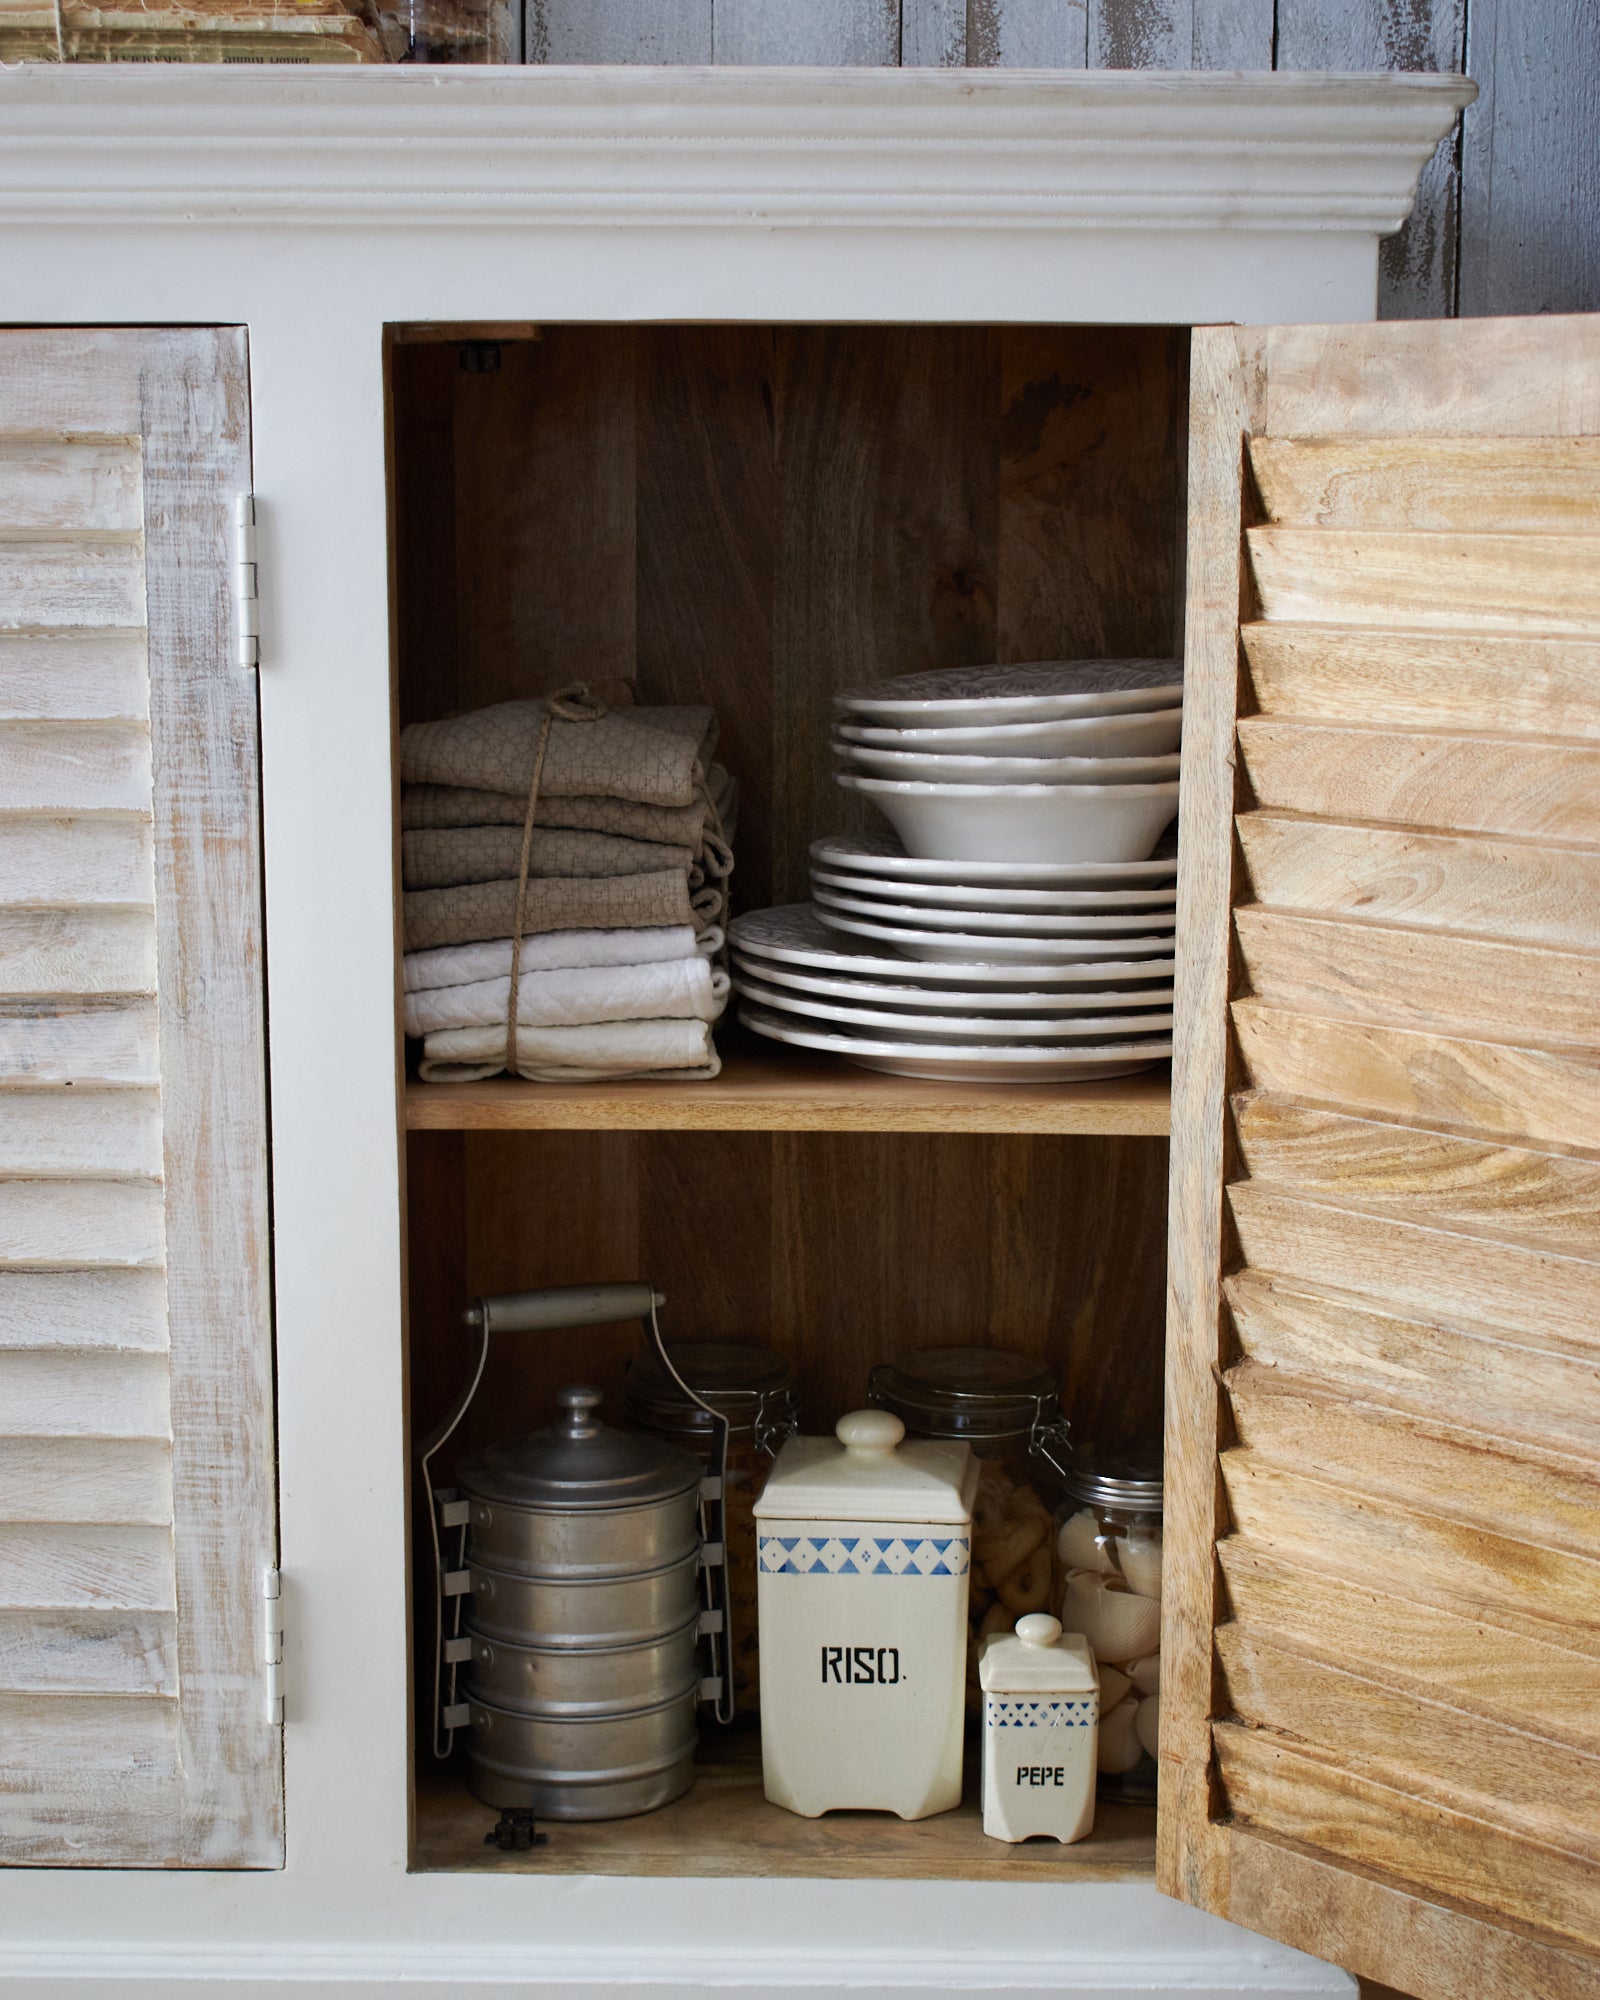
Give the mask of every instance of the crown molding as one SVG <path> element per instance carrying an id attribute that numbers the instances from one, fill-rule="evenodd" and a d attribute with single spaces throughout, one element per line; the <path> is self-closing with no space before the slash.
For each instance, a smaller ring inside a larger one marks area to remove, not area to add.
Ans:
<path id="1" fill-rule="evenodd" d="M 1128 230 L 1386 234 L 1404 223 L 1422 167 L 1477 88 L 1463 77 L 1387 74 L 629 68 L 236 68 L 222 66 L 26 65 L 0 73 L 0 223 L 312 226 L 421 230 L 462 225 L 746 230 L 935 229 L 944 232 Z"/>

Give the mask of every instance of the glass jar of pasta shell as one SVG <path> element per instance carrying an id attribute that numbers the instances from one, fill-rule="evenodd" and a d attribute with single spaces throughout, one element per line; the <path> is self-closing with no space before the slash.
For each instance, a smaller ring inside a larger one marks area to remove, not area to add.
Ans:
<path id="1" fill-rule="evenodd" d="M 1056 1537 L 1057 1562 L 1063 1574 L 1059 1613 L 1064 1630 L 1083 1633 L 1094 1652 L 1101 1684 L 1098 1755 L 1100 1797 L 1154 1803 L 1157 1787 L 1160 1703 L 1160 1610 L 1162 1555 L 1162 1480 L 1158 1453 L 1097 1457 L 1086 1451 L 1071 1456 Z"/>
<path id="2" fill-rule="evenodd" d="M 754 1718 L 759 1710 L 756 1535 L 753 1509 L 782 1442 L 798 1430 L 796 1381 L 790 1362 L 767 1346 L 730 1342 L 671 1343 L 670 1355 L 685 1383 L 729 1423 L 725 1517 L 728 1593 L 732 1632 L 731 1665 L 736 1717 Z M 629 1362 L 624 1385 L 624 1412 L 632 1425 L 689 1448 L 710 1468 L 715 1427 L 707 1412 L 687 1400 L 650 1351 Z"/>
<path id="3" fill-rule="evenodd" d="M 1013 1631 L 1018 1617 L 1052 1608 L 1060 1590 L 1054 1555 L 1056 1509 L 1068 1443 L 1056 1378 L 1035 1358 L 1002 1349 L 952 1345 L 918 1350 L 899 1362 L 878 1364 L 869 1375 L 868 1399 L 900 1416 L 911 1436 L 966 1441 L 980 1462 L 969 1586 L 967 1710 L 975 1718 L 982 1709 L 977 1657 L 983 1640 L 998 1631 Z"/>

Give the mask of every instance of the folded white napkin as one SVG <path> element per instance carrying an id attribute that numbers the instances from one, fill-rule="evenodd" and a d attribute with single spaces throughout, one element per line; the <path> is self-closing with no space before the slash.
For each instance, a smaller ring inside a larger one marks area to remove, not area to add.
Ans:
<path id="1" fill-rule="evenodd" d="M 523 1028 L 663 1019 L 716 1020 L 724 1009 L 729 989 L 728 974 L 697 953 L 638 965 L 525 970 L 518 992 L 518 1022 Z M 404 1002 L 404 1032 L 413 1038 L 456 1029 L 500 1027 L 502 1038 L 510 996 L 508 976 L 408 993 Z"/>
<path id="2" fill-rule="evenodd" d="M 523 974 L 554 969 L 615 966 L 656 962 L 699 954 L 710 958 L 725 942 L 720 927 L 709 927 L 697 936 L 690 925 L 551 931 L 523 938 L 519 963 Z M 469 984 L 496 978 L 509 980 L 512 941 L 507 938 L 405 953 L 403 964 L 404 990 L 409 993 L 439 987 Z"/>
<path id="3" fill-rule="evenodd" d="M 721 1068 L 707 1021 L 661 1019 L 517 1029 L 517 1052 L 521 1074 L 539 1081 L 596 1081 L 665 1075 L 681 1079 L 714 1077 Z M 419 1075 L 426 1081 L 464 1082 L 493 1077 L 505 1068 L 505 1027 L 450 1029 L 427 1036 Z"/>

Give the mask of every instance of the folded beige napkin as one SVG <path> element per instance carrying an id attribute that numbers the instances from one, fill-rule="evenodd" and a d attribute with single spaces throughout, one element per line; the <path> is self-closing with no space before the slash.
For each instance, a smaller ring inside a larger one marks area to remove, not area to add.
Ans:
<path id="1" fill-rule="evenodd" d="M 479 825 L 402 832 L 402 867 L 404 886 L 410 890 L 442 888 L 517 877 L 523 833 L 521 821 L 514 825 Z M 694 850 L 688 845 L 633 840 L 595 832 L 535 827 L 530 845 L 530 876 L 566 878 L 620 876 L 694 868 Z"/>
<path id="2" fill-rule="evenodd" d="M 700 890 L 692 899 L 684 870 L 680 869 L 632 876 L 529 879 L 524 908 L 523 934 L 570 929 L 657 926 L 693 924 L 700 929 L 720 913 L 720 891 Z M 518 884 L 512 879 L 406 892 L 403 898 L 404 947 L 409 952 L 509 937 L 514 929 Z M 694 904 L 710 895 L 713 906 L 699 911 Z"/>
<path id="3" fill-rule="evenodd" d="M 573 720 L 557 715 L 551 723 L 539 785 L 540 801 L 565 797 L 604 798 L 660 807 L 686 808 L 694 804 L 716 740 L 716 718 L 710 707 L 685 706 L 617 709 L 591 720 Z M 402 781 L 520 795 L 524 810 L 547 706 L 543 700 L 507 702 L 434 721 L 408 725 L 400 734 Z"/>
<path id="4" fill-rule="evenodd" d="M 680 958 L 622 966 L 552 969 L 523 974 L 519 988 L 518 1025 L 535 1028 L 608 1022 L 668 1019 L 717 1020 L 725 1007 L 730 985 L 728 974 L 692 949 Z M 406 994 L 404 1002 L 404 1032 L 414 1038 L 454 1029 L 498 1027 L 503 1035 L 509 1001 L 509 976 Z"/>
<path id="5" fill-rule="evenodd" d="M 709 818 L 703 799 L 687 807 L 662 807 L 609 798 L 549 797 L 541 790 L 535 813 L 535 827 L 593 831 L 631 839 L 701 847 Z M 403 831 L 491 825 L 523 826 L 526 814 L 526 794 L 493 792 L 457 786 L 406 784 L 402 794 L 401 821 Z M 736 813 L 736 785 L 723 766 L 712 765 L 706 784 L 726 839 L 732 838 Z"/>
<path id="6" fill-rule="evenodd" d="M 516 1042 L 519 1074 L 537 1081 L 580 1081 L 656 1077 L 684 1080 L 713 1078 L 721 1069 L 708 1022 L 697 1020 L 664 1019 L 541 1028 L 518 1027 Z M 419 1074 L 424 1081 L 477 1081 L 500 1073 L 505 1069 L 506 1034 L 503 1026 L 442 1031 L 427 1035 Z"/>

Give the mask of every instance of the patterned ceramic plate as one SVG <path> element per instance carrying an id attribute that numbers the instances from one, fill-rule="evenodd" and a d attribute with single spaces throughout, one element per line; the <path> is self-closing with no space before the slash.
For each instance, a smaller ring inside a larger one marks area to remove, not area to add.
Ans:
<path id="1" fill-rule="evenodd" d="M 1170 1035 L 1173 1018 L 1170 1011 L 1074 1016 L 994 1018 L 975 1013 L 933 1013 L 909 1016 L 889 1010 L 818 999 L 766 985 L 738 972 L 733 983 L 738 994 L 801 1026 L 808 1022 L 834 1023 L 887 1040 L 973 1042 L 995 1044 L 1018 1042 L 1044 1046 L 1101 1042 L 1137 1036 Z"/>
<path id="2" fill-rule="evenodd" d="M 1172 955 L 1174 939 L 1170 930 L 1164 935 L 1113 935 L 1045 936 L 1035 932 L 1021 935 L 920 929 L 869 920 L 817 905 L 818 918 L 829 927 L 914 958 L 972 962 L 1025 960 L 1036 963 L 1089 958 L 1113 948 L 1124 959 Z"/>
<path id="3" fill-rule="evenodd" d="M 1120 957 L 1109 959 L 995 963 L 981 959 L 927 965 L 894 950 L 882 951 L 829 931 L 809 902 L 748 913 L 733 920 L 728 931 L 735 955 L 838 975 L 896 979 L 922 984 L 947 981 L 972 988 L 1002 985 L 1021 991 L 1062 985 L 1111 987 L 1146 978 L 1172 980 L 1172 956 L 1133 960 L 1123 955 L 1120 939 L 1111 944 Z"/>
<path id="4" fill-rule="evenodd" d="M 903 726 L 932 727 L 980 723 L 1037 722 L 1153 709 L 1182 702 L 1183 686 L 1181 661 L 1147 659 L 1059 661 L 997 666 L 955 668 L 900 676 L 868 686 L 843 690 L 834 696 L 835 705 L 850 715 Z"/>
<path id="5" fill-rule="evenodd" d="M 795 1022 L 758 1005 L 746 1004 L 739 1008 L 739 1020 L 753 1031 L 774 1040 L 835 1055 L 864 1067 L 893 1074 L 947 1081 L 1045 1083 L 1095 1080 L 1134 1073 L 1171 1057 L 1171 1039 L 1113 1042 L 1070 1049 L 1024 1044 L 993 1047 L 933 1042 L 918 1044 L 877 1039 Z"/>
<path id="6" fill-rule="evenodd" d="M 835 913 L 916 930 L 960 931 L 980 935 L 1029 935 L 1052 938 L 1081 938 L 1171 934 L 1176 916 L 1171 903 L 1158 910 L 1119 911 L 998 911 L 990 909 L 952 909 L 918 904 L 882 902 L 818 887 L 814 899 L 824 924 L 831 924 Z"/>
<path id="7" fill-rule="evenodd" d="M 801 969 L 734 953 L 735 972 L 790 996 L 815 996 L 857 1005 L 896 1010 L 903 1015 L 946 1012 L 1021 1013 L 1053 1018 L 1077 1014 L 1107 1013 L 1123 1009 L 1170 1009 L 1174 998 L 1170 961 L 1153 960 L 1117 967 L 1082 968 L 1097 970 L 1106 982 L 1021 990 L 998 984 L 972 988 L 919 983 L 924 974 L 948 974 L 958 968 L 905 964 L 905 980 L 853 978 Z M 1050 970 L 1079 971 L 1077 966 Z"/>
<path id="8" fill-rule="evenodd" d="M 1099 914 L 1142 911 L 1156 913 L 1173 911 L 1176 899 L 1176 884 L 1150 888 L 1074 889 L 1040 889 L 922 883 L 863 873 L 837 872 L 814 865 L 810 875 L 816 892 L 834 891 L 841 895 L 949 910 L 1022 913 L 1041 912 Z"/>
<path id="9" fill-rule="evenodd" d="M 889 836 L 865 835 L 818 840 L 810 849 L 812 860 L 826 867 L 924 883 L 982 887 L 992 884 L 1017 888 L 1106 889 L 1128 885 L 1154 886 L 1175 879 L 1177 869 L 1175 836 L 1164 837 L 1154 859 L 1125 863 L 1050 863 L 955 861 L 907 856 L 898 840 Z"/>

